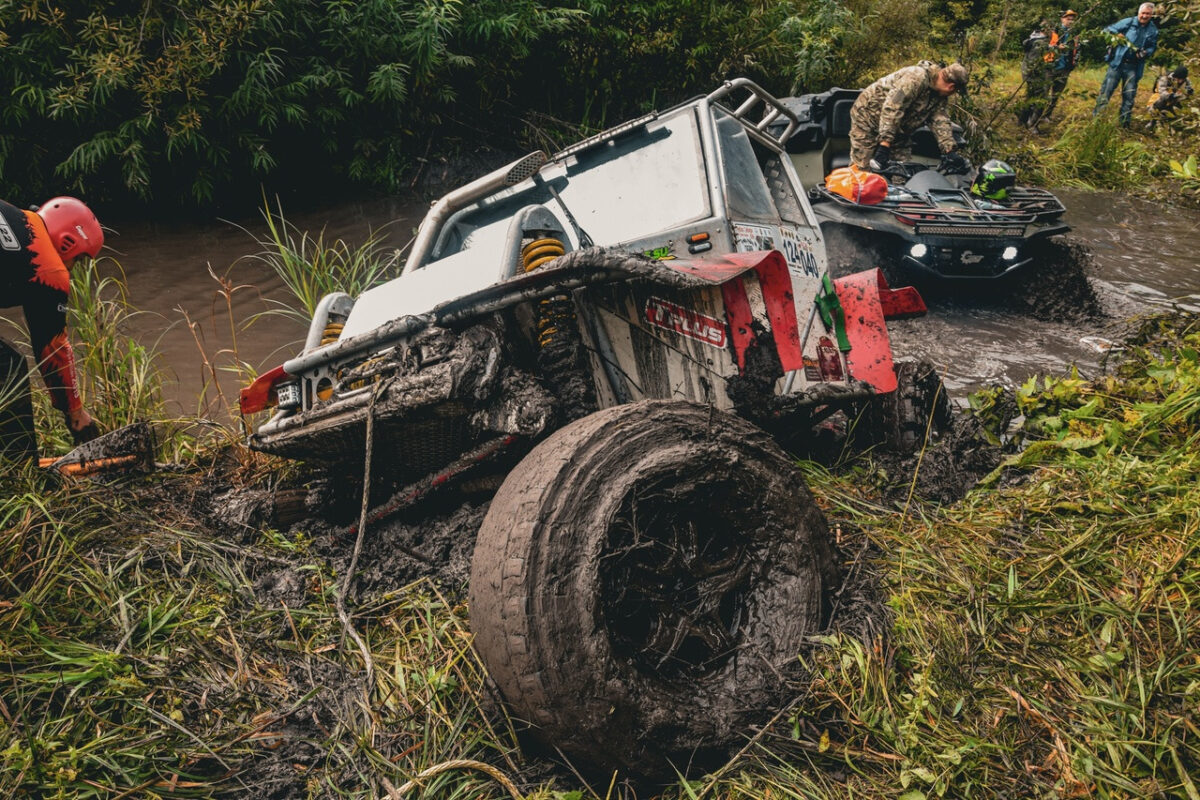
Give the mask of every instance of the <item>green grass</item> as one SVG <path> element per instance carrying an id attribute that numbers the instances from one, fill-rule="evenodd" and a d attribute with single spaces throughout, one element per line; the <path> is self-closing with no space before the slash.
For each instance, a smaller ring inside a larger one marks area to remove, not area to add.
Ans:
<path id="1" fill-rule="evenodd" d="M 147 495 L 168 489 L 182 494 L 199 489 L 196 477 L 157 480 L 157 487 L 68 485 L 48 492 L 11 475 L 5 500 L 0 501 L 0 570 L 7 600 L 0 604 L 0 667 L 5 687 L 0 705 L 0 795 L 8 797 L 149 797 L 244 796 L 251 788 L 244 767 L 279 751 L 280 771 L 295 789 L 284 796 L 360 796 L 383 775 L 399 783 L 437 763 L 479 757 L 503 765 L 512 736 L 481 710 L 482 673 L 471 653 L 462 605 L 449 603 L 431 584 L 417 583 L 371 599 L 358 607 L 355 620 L 372 650 L 375 680 L 367 695 L 356 650 L 342 646 L 343 633 L 331 606 L 337 578 L 301 539 L 276 533 L 242 545 L 214 540 L 184 516 L 168 517 Z M 255 577 L 282 570 L 298 576 L 305 600 L 294 608 L 256 592 Z M 429 790 L 451 792 L 491 784 L 485 774 L 460 769 L 430 778 Z"/>
<path id="2" fill-rule="evenodd" d="M 1199 571 L 1194 562 L 1200 542 L 1200 500 L 1197 419 L 1200 412 L 1200 320 L 1191 318 L 1170 326 L 1150 322 L 1119 374 L 1092 384 L 1070 379 L 1032 382 L 1018 393 L 1029 447 L 1010 458 L 1003 488 L 977 490 L 955 506 L 884 511 L 844 479 L 824 479 L 819 488 L 835 515 L 860 526 L 877 548 L 894 618 L 891 640 L 868 647 L 857 641 L 832 639 L 818 661 L 821 678 L 803 718 L 822 735 L 796 744 L 815 768 L 850 770 L 854 797 L 994 797 L 1007 790 L 1019 796 L 1197 797 L 1193 773 L 1200 758 Z"/>
<path id="3" fill-rule="evenodd" d="M 1157 70 L 1150 68 L 1140 82 L 1131 129 L 1121 129 L 1115 122 L 1121 94 L 1115 93 L 1101 117 L 1091 118 L 1106 65 L 1085 65 L 1074 70 L 1052 117 L 1032 132 L 1016 125 L 1015 113 L 1025 96 L 1016 62 L 991 65 L 987 85 L 978 89 L 974 98 L 975 158 L 1002 158 L 1017 168 L 1020 181 L 1036 185 L 1063 186 L 1133 192 L 1161 199 L 1185 199 L 1186 182 L 1171 174 L 1169 163 L 1200 151 L 1200 138 L 1187 125 L 1162 126 L 1153 134 L 1145 132 L 1146 107 L 1152 93 Z"/>
<path id="4" fill-rule="evenodd" d="M 265 201 L 262 213 L 268 229 L 267 238 L 255 238 L 261 249 L 253 258 L 264 262 L 279 276 L 293 297 L 295 303 L 281 304 L 277 312 L 293 317 L 306 324 L 310 320 L 321 298 L 332 292 L 345 292 L 354 297 L 382 281 L 396 276 L 403 265 L 401 249 L 390 249 L 384 244 L 381 231 L 373 231 L 361 245 L 352 245 L 341 239 L 326 240 L 324 228 L 314 236 L 298 229 L 285 218 L 281 204 L 272 209 Z"/>

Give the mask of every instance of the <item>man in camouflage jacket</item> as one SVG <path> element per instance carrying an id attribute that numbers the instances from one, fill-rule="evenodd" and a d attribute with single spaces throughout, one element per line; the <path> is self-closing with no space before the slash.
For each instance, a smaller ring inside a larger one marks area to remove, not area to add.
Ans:
<path id="1" fill-rule="evenodd" d="M 879 79 L 863 90 L 851 109 L 851 160 L 857 167 L 879 171 L 886 168 L 891 161 L 906 161 L 911 155 L 910 135 L 918 128 L 929 125 L 947 162 L 955 162 L 944 166 L 958 167 L 957 162 L 966 160 L 954 152 L 955 144 L 947 111 L 948 98 L 957 91 L 965 90 L 967 79 L 966 67 L 957 62 L 943 68 L 930 61 L 922 61 L 917 65 L 903 68 Z"/>

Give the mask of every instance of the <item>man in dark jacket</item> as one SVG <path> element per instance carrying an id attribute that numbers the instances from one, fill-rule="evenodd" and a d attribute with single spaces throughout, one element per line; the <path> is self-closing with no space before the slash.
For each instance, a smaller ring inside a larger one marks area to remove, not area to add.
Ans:
<path id="1" fill-rule="evenodd" d="M 1113 39 L 1105 59 L 1109 66 L 1100 88 L 1093 116 L 1099 115 L 1106 106 L 1118 84 L 1122 84 L 1122 101 L 1119 113 L 1121 127 L 1129 127 L 1136 97 L 1137 85 L 1143 74 L 1146 62 L 1153 56 L 1157 46 L 1158 29 L 1152 19 L 1155 7 L 1153 3 L 1148 2 L 1141 5 L 1136 16 L 1123 19 L 1109 26 L 1105 30 Z"/>
<path id="2" fill-rule="evenodd" d="M 74 441 L 78 444 L 98 436 L 98 427 L 83 405 L 79 392 L 73 353 L 66 331 L 66 311 L 70 285 L 69 269 L 80 255 L 95 258 L 103 244 L 103 232 L 95 216 L 79 199 L 56 196 L 35 211 L 26 211 L 0 200 L 0 307 L 22 306 L 29 332 L 30 342 L 53 407 L 61 412 Z M 0 458 L 33 459 L 36 455 L 27 367 L 23 356 L 10 344 L 0 339 Z"/>
<path id="3" fill-rule="evenodd" d="M 954 151 L 955 143 L 947 110 L 948 100 L 952 94 L 965 90 L 968 76 L 966 68 L 958 62 L 942 68 L 933 62 L 923 61 L 917 65 L 903 68 L 877 80 L 861 92 L 851 108 L 851 160 L 858 167 L 878 171 L 886 168 L 892 160 L 903 162 L 911 152 L 910 136 L 918 128 L 929 124 L 946 161 L 953 167 L 966 160 Z"/>
<path id="4" fill-rule="evenodd" d="M 1040 28 L 1036 28 L 1022 43 L 1024 53 L 1021 64 L 1021 72 L 1025 87 L 1025 100 L 1017 110 L 1018 122 L 1024 127 L 1034 127 L 1045 114 L 1050 81 L 1050 66 L 1048 62 L 1050 37 Z"/>

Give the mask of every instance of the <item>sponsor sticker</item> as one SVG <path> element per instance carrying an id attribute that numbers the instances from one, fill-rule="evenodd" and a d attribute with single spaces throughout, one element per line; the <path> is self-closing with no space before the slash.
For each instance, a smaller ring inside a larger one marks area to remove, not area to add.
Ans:
<path id="1" fill-rule="evenodd" d="M 20 244 L 14 232 L 6 220 L 0 217 L 0 247 L 8 251 L 15 251 L 21 249 Z"/>
<path id="2" fill-rule="evenodd" d="M 665 260 L 672 260 L 676 258 L 673 249 L 674 245 L 673 242 L 669 242 L 665 245 L 648 250 L 643 253 L 647 258 L 658 261 Z"/>
<path id="3" fill-rule="evenodd" d="M 651 297 L 646 301 L 645 314 L 646 320 L 653 326 L 674 332 L 718 348 L 724 348 L 727 341 L 725 327 L 721 320 L 685 308 L 675 303 L 655 297 Z"/>
<path id="4" fill-rule="evenodd" d="M 776 250 L 775 239 L 776 229 L 766 226 L 747 223 L 734 223 L 732 225 L 737 252 L 749 252 L 763 250 Z"/>

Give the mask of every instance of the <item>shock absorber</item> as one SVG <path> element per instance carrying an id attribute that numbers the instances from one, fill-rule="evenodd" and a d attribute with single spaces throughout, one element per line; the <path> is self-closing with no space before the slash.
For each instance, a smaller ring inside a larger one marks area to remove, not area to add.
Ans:
<path id="1" fill-rule="evenodd" d="M 539 303 L 538 328 L 538 344 L 543 351 L 554 344 L 559 331 L 569 329 L 574 321 L 574 313 L 572 305 L 566 296 L 559 295 L 544 299 Z M 532 241 L 523 247 L 521 253 L 524 272 L 528 273 L 564 254 L 565 249 L 561 240 L 554 238 L 540 238 Z"/>
<path id="2" fill-rule="evenodd" d="M 334 322 L 328 322 L 324 328 L 320 344 L 323 346 L 333 343 L 339 339 L 343 330 L 345 324 Z"/>
<path id="3" fill-rule="evenodd" d="M 594 389 L 586 363 L 582 338 L 579 331 L 572 299 L 566 295 L 555 295 L 539 301 L 537 329 L 539 371 L 561 402 L 561 408 L 566 421 L 577 419 L 595 410 L 596 404 Z M 564 254 L 565 248 L 561 240 L 554 238 L 538 238 L 525 245 L 520 252 L 525 273 L 529 273 Z"/>

